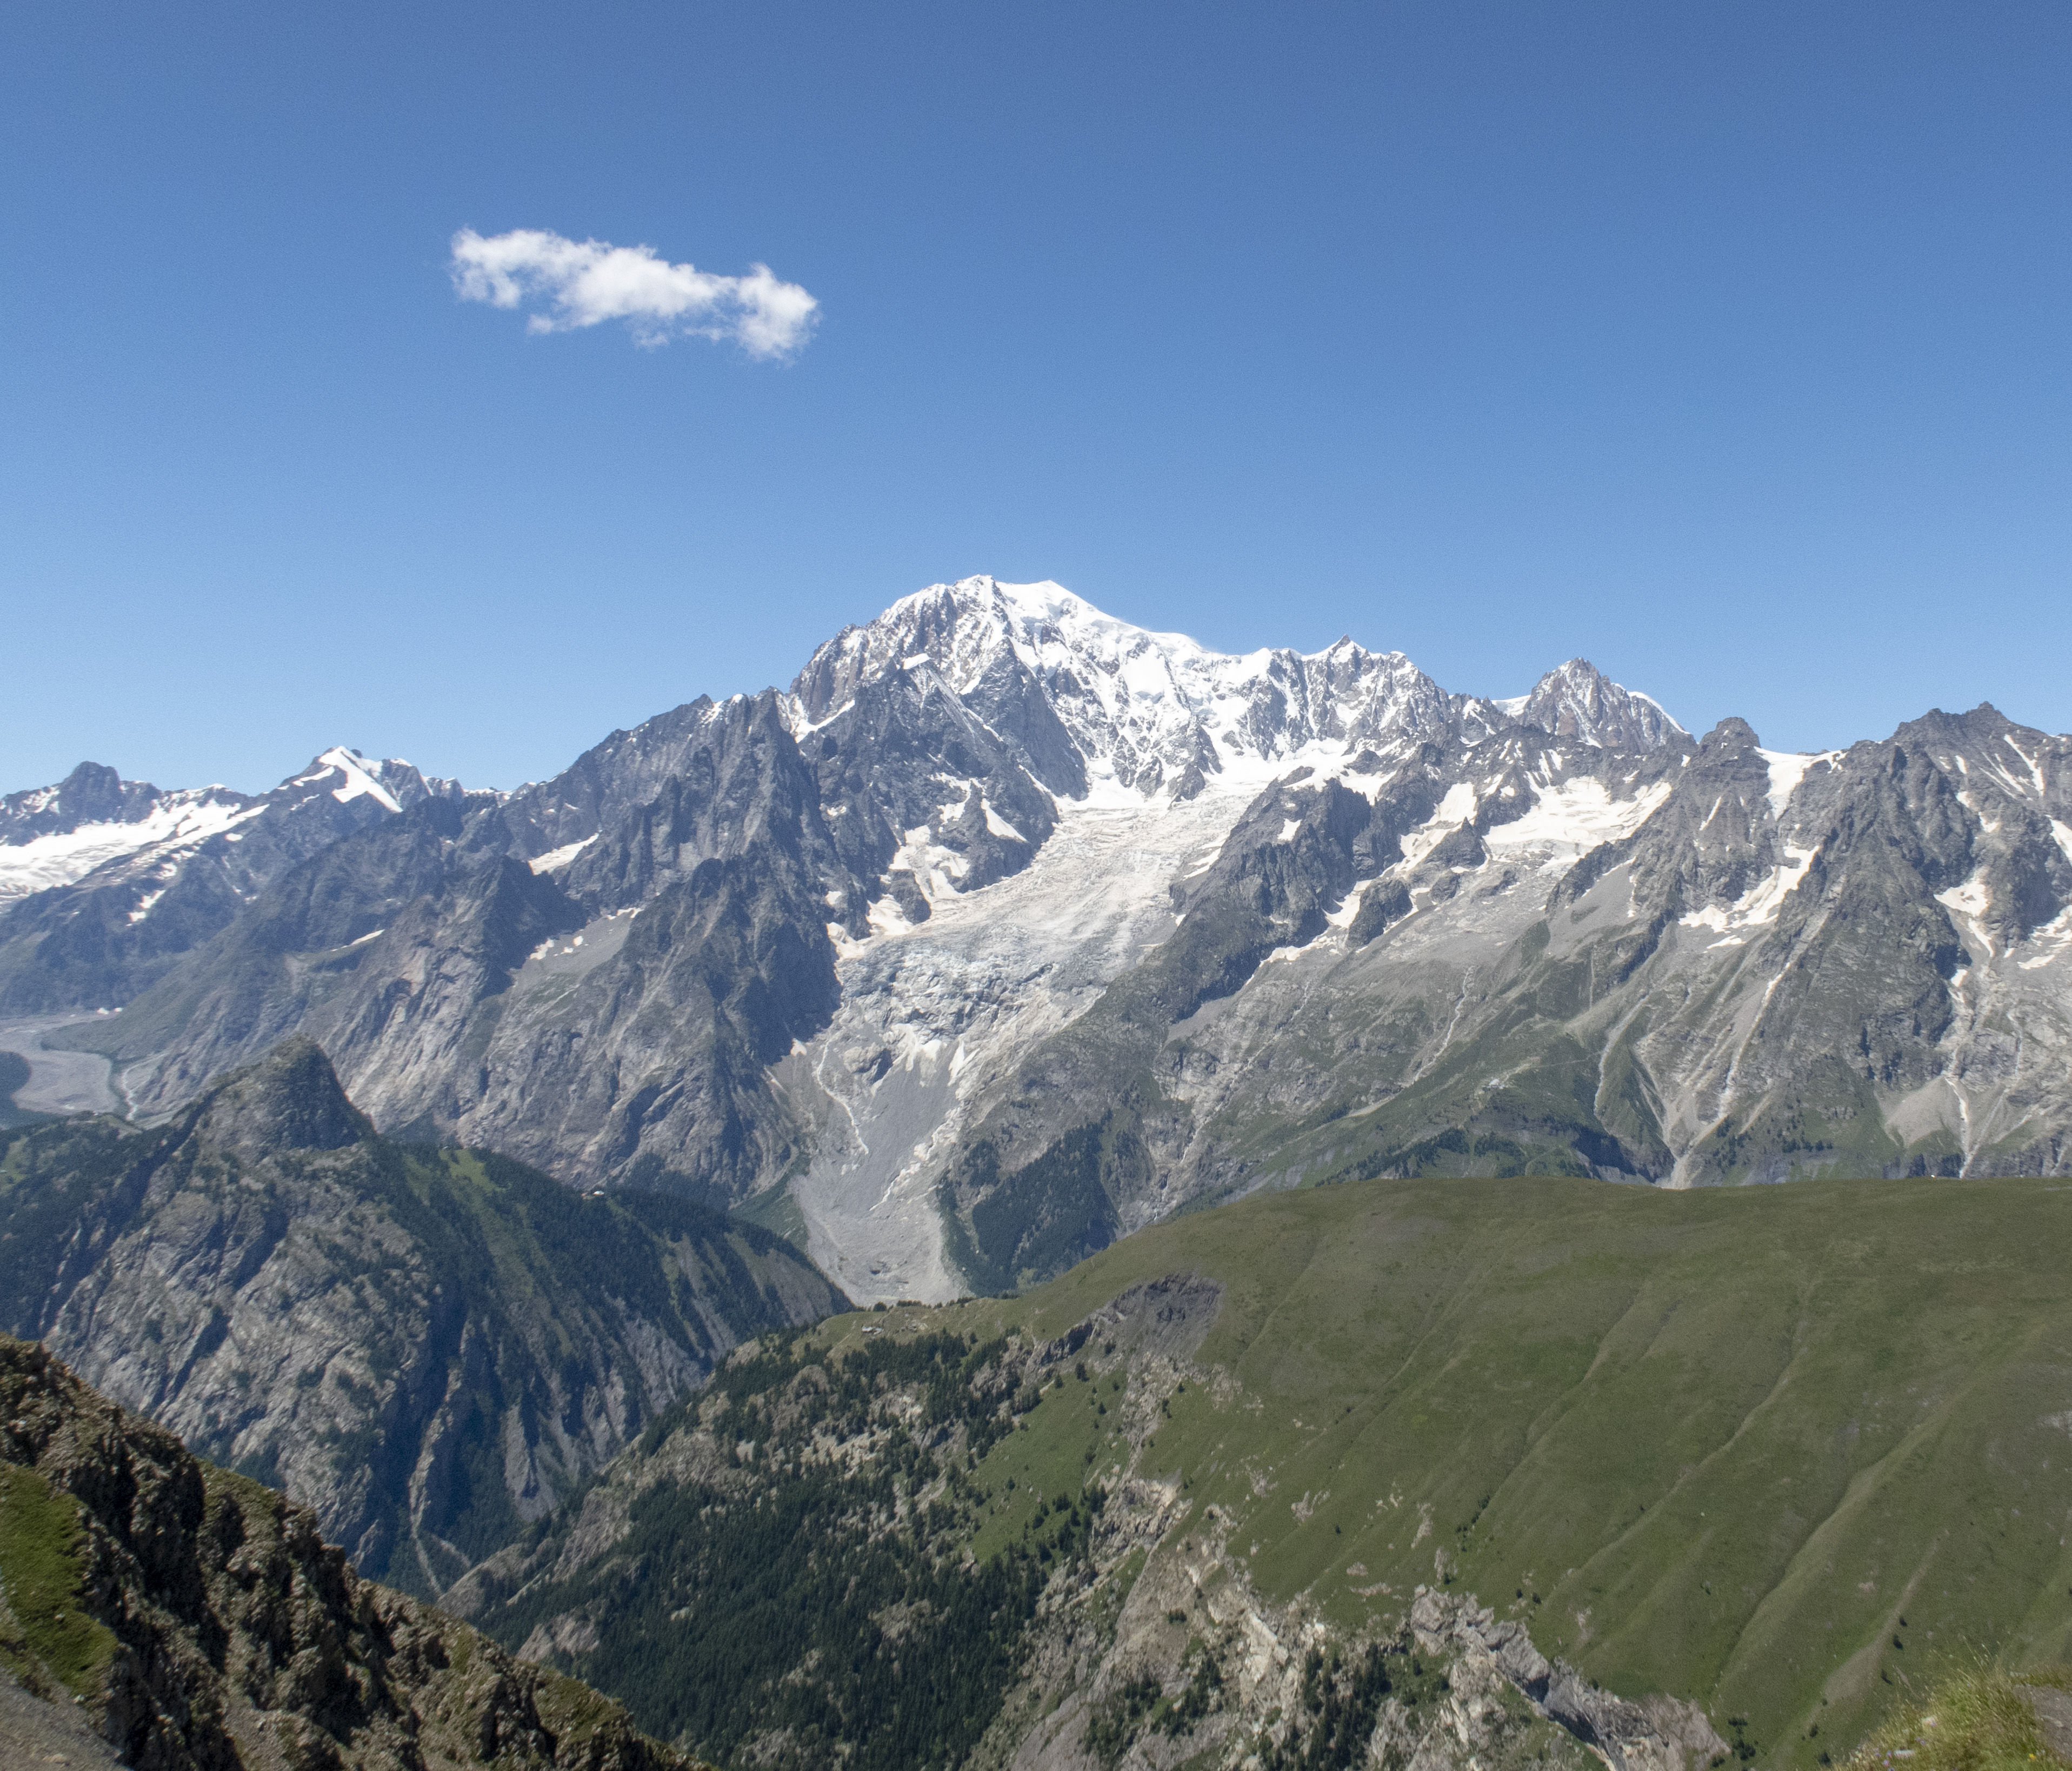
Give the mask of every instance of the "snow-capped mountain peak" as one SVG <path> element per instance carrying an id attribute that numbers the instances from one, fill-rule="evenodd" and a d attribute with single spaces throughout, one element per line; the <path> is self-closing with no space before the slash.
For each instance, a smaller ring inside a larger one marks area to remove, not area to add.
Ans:
<path id="1" fill-rule="evenodd" d="M 209 900 L 195 925 L 227 914 L 226 906 L 249 900 L 275 872 L 365 824 L 397 813 L 426 797 L 457 798 L 463 792 L 457 783 L 426 777 L 402 759 L 372 760 L 343 746 L 331 747 L 269 793 L 254 796 L 219 786 L 168 791 L 123 779 L 103 764 L 83 763 L 64 782 L 0 799 L 0 910 L 57 888 L 76 888 L 79 901 L 105 892 L 129 928 L 199 894 Z M 197 857 L 208 854 L 213 886 L 204 891 L 196 877 L 186 893 L 174 890 Z M 39 913 L 64 921 L 77 907 L 51 903 Z"/>
<path id="2" fill-rule="evenodd" d="M 101 869 L 145 851 L 183 852 L 249 817 L 253 801 L 221 787 L 162 791 L 143 783 L 122 783 L 122 787 L 143 790 L 118 807 L 98 807 L 116 816 L 81 817 L 66 807 L 61 790 L 44 789 L 10 797 L 10 803 L 30 801 L 35 793 L 51 795 L 51 803 L 0 827 L 0 907 L 39 892 L 72 884 Z M 49 828 L 37 828 L 35 812 L 56 814 L 57 821 Z"/>
<path id="3" fill-rule="evenodd" d="M 303 772 L 283 784 L 286 787 L 320 786 L 342 804 L 366 795 L 390 812 L 401 812 L 403 804 L 381 779 L 392 770 L 407 770 L 413 776 L 416 770 L 399 758 L 375 762 L 347 746 L 335 746 L 319 754 Z"/>
<path id="4" fill-rule="evenodd" d="M 1687 733 L 1653 698 L 1613 681 L 1586 660 L 1577 657 L 1547 672 L 1527 696 L 1490 704 L 1523 723 L 1538 726 L 1559 737 L 1573 738 L 1600 748 L 1654 749 Z"/>
<path id="5" fill-rule="evenodd" d="M 1240 655 L 1217 652 L 1182 634 L 1149 631 L 1111 616 L 1053 581 L 1011 585 L 982 575 L 903 597 L 868 625 L 848 629 L 818 650 L 793 685 L 790 703 L 796 728 L 817 725 L 835 715 L 863 686 L 925 655 L 953 692 L 997 730 L 1013 729 L 1032 690 L 1063 729 L 1083 764 L 1086 783 L 1070 793 L 1121 790 L 1141 797 L 1231 771 L 1247 781 L 1283 769 L 1314 745 L 1338 750 L 1418 739 L 1447 729 L 1453 716 L 1445 692 L 1400 652 L 1371 653 L 1346 639 L 1314 655 L 1272 647 Z"/>

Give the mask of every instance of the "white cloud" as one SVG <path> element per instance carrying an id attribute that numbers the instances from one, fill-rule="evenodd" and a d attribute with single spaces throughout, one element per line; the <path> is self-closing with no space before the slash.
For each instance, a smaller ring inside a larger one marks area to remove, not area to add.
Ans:
<path id="1" fill-rule="evenodd" d="M 814 324 L 819 302 L 801 286 L 781 281 L 760 263 L 741 277 L 717 275 L 665 261 L 648 246 L 620 247 L 593 240 L 576 242 L 549 231 L 524 228 L 487 237 L 465 228 L 452 236 L 450 273 L 459 298 L 513 310 L 530 301 L 541 304 L 528 315 L 528 331 L 542 334 L 578 329 L 623 318 L 643 346 L 659 346 L 678 334 L 738 341 L 751 355 L 773 359 L 802 347 Z"/>

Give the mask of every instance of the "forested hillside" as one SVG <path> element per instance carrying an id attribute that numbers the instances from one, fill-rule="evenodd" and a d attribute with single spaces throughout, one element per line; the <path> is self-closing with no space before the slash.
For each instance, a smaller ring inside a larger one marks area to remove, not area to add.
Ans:
<path id="1" fill-rule="evenodd" d="M 1915 1683 L 1980 1650 L 2021 1665 L 2066 1659 L 2072 1644 L 2072 1568 L 2061 1541 L 2072 1450 L 2072 1298 L 2062 1280 L 2072 1195 L 2052 1182 L 1845 1182 L 1672 1195 L 1571 1179 L 1363 1183 L 1260 1198 L 1141 1231 L 1026 1297 L 851 1316 L 759 1345 L 607 1470 L 577 1509 L 479 1569 L 447 1596 L 495 1635 L 613 1691 L 648 1728 L 730 1761 L 830 1765 L 890 1737 L 910 1763 L 1235 1764 L 1252 1753 L 1343 1765 L 1375 1740 L 1408 1757 L 1442 1718 L 1463 1763 L 1550 1751 L 1548 1717 L 1636 1766 L 1729 1751 L 1807 1767 L 1850 1747 Z"/>

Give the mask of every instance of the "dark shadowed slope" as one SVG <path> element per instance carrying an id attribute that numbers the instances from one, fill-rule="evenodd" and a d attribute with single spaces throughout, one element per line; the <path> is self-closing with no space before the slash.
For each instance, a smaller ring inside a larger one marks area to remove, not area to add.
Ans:
<path id="1" fill-rule="evenodd" d="M 0 1328 L 42 1340 L 109 1394 L 171 1427 L 206 1456 L 287 1489 L 368 1573 L 426 1594 L 553 1509 L 575 1483 L 705 1378 L 730 1347 L 758 1331 L 816 1320 L 848 1301 L 784 1241 L 680 1199 L 635 1194 L 588 1199 L 495 1155 L 395 1144 L 373 1135 L 313 1043 L 294 1039 L 154 1131 L 99 1118 L 0 1135 Z"/>

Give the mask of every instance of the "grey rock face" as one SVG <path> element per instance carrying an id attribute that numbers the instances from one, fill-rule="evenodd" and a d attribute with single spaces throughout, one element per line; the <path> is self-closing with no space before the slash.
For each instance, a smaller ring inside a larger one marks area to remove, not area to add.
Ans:
<path id="1" fill-rule="evenodd" d="M 218 1461 L 278 1483 L 310 1507 L 364 1568 L 419 1592 L 434 1592 L 559 1500 L 656 1416 L 697 1387 L 729 1348 L 762 1329 L 816 1319 L 846 1301 L 782 1242 L 665 1197 L 580 1199 L 552 1181 L 502 1159 L 401 1148 L 376 1137 L 311 1042 L 298 1039 L 218 1086 L 160 1132 L 140 1133 L 104 1120 L 65 1123 L 12 1138 L 0 1181 L 0 1318 Z"/>
<path id="2" fill-rule="evenodd" d="M 674 827 L 675 842 L 695 841 L 705 853 L 714 848 L 716 827 L 747 815 L 767 767 L 767 748 L 758 742 L 757 706 L 741 696 L 720 705 L 702 697 L 644 722 L 630 732 L 615 732 L 546 783 L 528 784 L 508 796 L 487 829 L 472 835 L 478 847 L 512 851 L 528 861 L 627 826 L 652 840 L 656 817 L 685 812 L 683 793 L 664 799 L 675 783 L 690 789 L 689 817 L 701 828 Z M 643 853 L 648 864 L 668 860 L 649 848 Z M 600 889 L 613 874 L 606 869 Z"/>
<path id="3" fill-rule="evenodd" d="M 800 738 L 800 751 L 815 775 L 819 799 L 841 858 L 853 874 L 873 885 L 889 881 L 892 871 L 944 873 L 943 886 L 960 892 L 977 890 L 1023 868 L 1055 827 L 1052 796 L 1030 772 L 1026 748 L 1009 743 L 951 691 L 935 668 L 923 660 L 857 684 L 837 712 Z M 925 894 L 920 915 L 912 914 L 911 897 L 902 896 L 911 921 L 926 919 Z M 926 830 L 917 851 L 913 832 Z"/>
<path id="4" fill-rule="evenodd" d="M 464 1136 L 579 1174 L 673 1188 L 724 1202 L 740 1198 L 758 1175 L 789 1159 L 790 1120 L 766 1072 L 798 1038 L 818 1030 L 838 1000 L 832 952 L 814 894 L 779 857 L 756 849 L 742 856 L 706 861 L 630 918 L 611 953 L 585 972 L 549 973 L 483 1015 L 482 1060 L 450 1107 L 451 1125 Z M 380 1061 L 370 1054 L 356 1061 L 372 1077 Z"/>
<path id="5" fill-rule="evenodd" d="M 2022 1688 L 2020 1694 L 2035 1716 L 2039 1729 L 2051 1752 L 2062 1757 L 2072 1757 L 2072 1695 L 2049 1687 L 2033 1686 Z"/>
<path id="6" fill-rule="evenodd" d="M 212 1091 L 192 1124 L 191 1136 L 248 1162 L 259 1162 L 281 1153 L 333 1151 L 360 1143 L 372 1135 L 372 1124 L 351 1105 L 320 1048 L 304 1036 L 285 1040 L 264 1063 L 232 1075 Z"/>
<path id="7" fill-rule="evenodd" d="M 926 659 L 956 697 L 1032 778 L 1054 794 L 1075 798 L 1087 791 L 1086 762 L 1030 666 L 1004 635 L 1003 624 L 1010 619 L 1003 599 L 988 594 L 991 581 L 972 581 L 972 587 L 939 586 L 899 603 L 865 628 L 850 627 L 817 649 L 791 685 L 791 695 L 804 722 L 818 728 L 839 716 L 868 688 Z"/>
<path id="8" fill-rule="evenodd" d="M 1420 1588 L 1409 1612 L 1409 1625 L 1424 1652 L 1456 1657 L 1468 1666 L 1491 1665 L 1536 1708 L 1597 1751 L 1618 1771 L 1695 1771 L 1729 1750 L 1701 1708 L 1694 1703 L 1659 1695 L 1634 1703 L 1597 1687 L 1566 1663 L 1548 1661 L 1533 1645 L 1524 1626 L 1514 1620 L 1498 1621 L 1490 1608 L 1479 1606 L 1472 1595 L 1453 1595 Z"/>
<path id="9" fill-rule="evenodd" d="M 534 861 L 549 835 L 557 852 L 583 844 L 565 862 L 541 866 L 590 916 L 637 907 L 709 860 L 733 858 L 763 847 L 783 857 L 800 877 L 835 900 L 829 907 L 839 920 L 861 920 L 860 894 L 823 816 L 817 784 L 784 725 L 777 696 L 768 692 L 718 704 L 701 701 L 590 753 L 572 770 L 540 789 L 528 789 L 471 824 L 465 845 L 477 851 L 512 852 Z"/>

